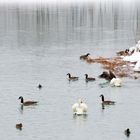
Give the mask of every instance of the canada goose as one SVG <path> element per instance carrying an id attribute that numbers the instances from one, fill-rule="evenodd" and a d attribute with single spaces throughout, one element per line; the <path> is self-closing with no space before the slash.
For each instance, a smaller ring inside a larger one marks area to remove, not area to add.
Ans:
<path id="1" fill-rule="evenodd" d="M 75 103 L 72 107 L 73 113 L 76 115 L 86 115 L 87 109 L 88 108 L 86 104 L 84 103 L 83 102 L 80 98 L 78 101 L 78 103 Z"/>
<path id="2" fill-rule="evenodd" d="M 104 100 L 104 95 L 101 94 L 100 96 L 102 100 L 102 104 L 107 105 L 114 105 L 116 103 L 114 101 Z"/>
<path id="3" fill-rule="evenodd" d="M 35 105 L 39 102 L 35 101 L 25 101 L 24 103 L 24 100 L 22 96 L 19 96 L 21 97 L 17 98 L 21 100 L 21 104 L 25 106 L 34 105 Z"/>
<path id="4" fill-rule="evenodd" d="M 18 123 L 17 125 L 16 123 L 16 128 L 20 130 L 22 130 L 23 125 L 21 124 L 23 123 Z"/>
<path id="5" fill-rule="evenodd" d="M 129 49 L 127 49 L 124 51 L 117 52 L 117 55 L 120 56 L 124 56 L 129 55 Z"/>
<path id="6" fill-rule="evenodd" d="M 129 137 L 131 132 L 130 133 L 130 129 L 128 127 L 124 132 L 127 137 Z"/>
<path id="7" fill-rule="evenodd" d="M 80 59 L 84 59 L 83 60 L 87 59 L 90 54 L 91 53 L 86 53 L 88 54 L 82 55 L 81 54 Z"/>
<path id="8" fill-rule="evenodd" d="M 41 83 L 40 85 L 39 83 L 38 88 L 41 89 L 42 87 Z"/>
<path id="9" fill-rule="evenodd" d="M 113 79 L 113 78 L 117 78 L 116 77 L 112 71 L 106 72 L 105 70 L 100 76 L 99 74 L 99 78 L 103 78 L 109 81 Z"/>
<path id="10" fill-rule="evenodd" d="M 95 78 L 91 77 L 88 77 L 88 74 L 85 74 L 85 78 L 86 82 L 91 81 L 95 81 Z"/>
<path id="11" fill-rule="evenodd" d="M 78 80 L 79 77 L 71 76 L 71 74 L 70 73 L 66 74 L 68 75 L 69 80 L 75 81 Z"/>

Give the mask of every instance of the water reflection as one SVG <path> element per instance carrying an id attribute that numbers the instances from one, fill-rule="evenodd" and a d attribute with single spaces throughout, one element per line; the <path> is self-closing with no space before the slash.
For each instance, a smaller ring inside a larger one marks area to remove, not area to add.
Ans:
<path id="1" fill-rule="evenodd" d="M 20 105 L 20 113 L 23 114 L 23 112 L 24 106 L 22 105 Z"/>
<path id="2" fill-rule="evenodd" d="M 19 108 L 20 113 L 23 114 L 24 109 L 36 109 L 36 106 L 38 105 L 26 106 L 25 106 L 21 104 Z"/>
<path id="3" fill-rule="evenodd" d="M 88 4 L 72 5 L 74 4 L 64 6 L 62 5 L 36 5 L 23 7 L 18 5 L 11 7 L 7 5 L 3 6 L 1 4 L 0 13 L 1 17 L 0 22 L 0 29 L 1 33 L 0 36 L 2 36 L 2 33 L 5 32 L 4 36 L 11 36 L 13 30 L 15 35 L 14 35 L 12 40 L 17 40 L 17 46 L 30 45 L 39 46 L 39 45 L 47 43 L 53 44 L 53 42 L 60 43 L 77 42 L 81 41 L 82 42 L 87 40 L 93 42 L 97 40 L 104 40 L 108 38 L 112 39 L 115 37 L 111 35 L 114 34 L 116 39 L 121 37 L 117 31 L 122 30 L 134 31 L 130 32 L 130 36 L 135 35 L 138 39 L 140 36 L 138 32 L 140 28 L 139 26 L 140 22 L 139 18 L 140 14 L 139 7 L 139 2 L 136 6 L 130 5 L 132 7 L 126 6 L 130 8 L 124 10 L 126 4 L 122 4 L 113 2 L 107 3 L 98 3 L 92 2 L 94 3 Z M 127 37 L 124 31 L 124 35 L 122 35 L 123 38 Z"/>
<path id="4" fill-rule="evenodd" d="M 105 108 L 105 106 L 102 102 L 101 107 L 102 105 L 102 110 L 106 109 Z"/>
<path id="5" fill-rule="evenodd" d="M 79 121 L 77 122 L 81 122 L 82 120 L 82 122 L 87 120 L 88 115 L 87 114 L 81 115 L 77 115 L 73 114 L 73 119 L 77 121 L 75 122 Z"/>

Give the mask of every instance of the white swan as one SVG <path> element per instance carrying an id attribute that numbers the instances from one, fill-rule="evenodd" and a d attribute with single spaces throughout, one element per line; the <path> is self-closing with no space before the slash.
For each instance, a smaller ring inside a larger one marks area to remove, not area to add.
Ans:
<path id="1" fill-rule="evenodd" d="M 75 103 L 72 107 L 73 113 L 76 115 L 83 115 L 87 113 L 87 109 L 88 109 L 87 105 L 84 103 L 83 102 L 80 98 L 78 101 L 78 103 Z"/>
<path id="2" fill-rule="evenodd" d="M 139 61 L 140 59 L 140 52 L 134 52 L 133 54 L 129 56 L 125 56 L 123 59 L 124 61 L 135 62 Z"/>
<path id="3" fill-rule="evenodd" d="M 122 86 L 122 80 L 119 78 L 113 78 L 110 82 L 111 85 L 114 86 L 118 87 Z"/>

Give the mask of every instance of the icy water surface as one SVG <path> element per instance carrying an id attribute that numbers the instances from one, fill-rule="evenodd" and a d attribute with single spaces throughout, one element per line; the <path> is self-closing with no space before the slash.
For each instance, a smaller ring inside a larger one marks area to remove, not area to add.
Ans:
<path id="1" fill-rule="evenodd" d="M 97 77 L 103 70 L 101 66 L 96 64 L 91 65 L 79 60 L 79 56 L 88 52 L 94 57 L 100 56 L 109 57 L 114 56 L 116 52 L 127 48 L 134 45 L 140 38 L 140 3 L 134 1 L 126 3 L 124 1 L 120 2 L 107 1 L 101 2 L 64 4 L 54 4 L 22 5 L 18 4 L 14 5 L 4 4 L 0 4 L 0 111 L 0 137 L 4 140 L 56 140 L 113 140 L 125 140 L 127 139 L 123 132 L 128 126 L 132 131 L 129 140 L 139 140 L 140 128 L 140 106 L 139 79 L 136 80 L 127 78 L 123 78 L 123 86 L 120 88 L 114 88 L 107 85 L 103 87 L 99 84 L 106 82 Z M 84 117 L 74 117 L 72 112 L 71 107 L 80 97 L 88 104 L 88 116 Z M 20 108 L 18 97 L 23 96 L 25 100 L 36 100 L 40 103 L 36 106 Z M 116 105 L 106 107 L 103 111 L 101 104 L 99 94 L 104 94 L 106 99 L 111 99 L 116 101 Z M 79 81 L 69 82 L 66 75 L 69 71 L 74 76 L 80 76 Z M 85 72 L 96 78 L 95 82 L 86 83 L 84 79 Z M 15 128 L 15 123 L 23 122 L 23 128 L 21 132 Z M 40 91 L 37 87 L 40 82 L 43 87 Z"/>

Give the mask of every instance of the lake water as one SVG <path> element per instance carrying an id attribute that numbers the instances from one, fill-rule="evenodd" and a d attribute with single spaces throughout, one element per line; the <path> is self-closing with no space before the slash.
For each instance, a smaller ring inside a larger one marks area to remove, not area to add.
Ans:
<path id="1" fill-rule="evenodd" d="M 125 1 L 116 2 L 105 0 L 102 2 L 79 3 L 59 4 L 50 4 L 44 3 L 29 5 L 15 4 L 1 4 L 0 7 L 0 111 L 0 137 L 4 140 L 56 140 L 112 140 L 124 140 L 128 139 L 123 133 L 125 129 L 129 127 L 132 131 L 129 140 L 139 140 L 140 128 L 140 100 L 139 85 L 140 79 L 135 80 L 128 78 L 123 78 L 123 86 L 120 88 L 115 88 L 108 85 L 101 87 L 100 84 L 106 81 L 97 77 L 102 73 L 103 69 L 101 65 L 97 64 L 88 64 L 80 60 L 79 56 L 88 52 L 94 57 L 102 56 L 107 57 L 115 56 L 117 51 L 123 50 L 134 45 L 140 38 L 140 2 L 134 1 L 125 3 Z M 80 116 L 74 118 L 71 106 L 81 97 L 88 106 L 88 116 L 84 117 Z M 35 100 L 39 101 L 38 106 L 24 107 L 22 111 L 18 98 L 19 96 L 23 96 L 25 100 Z M 116 105 L 106 107 L 103 111 L 101 104 L 99 94 L 104 94 L 106 99 L 110 99 L 116 101 Z M 73 82 L 69 82 L 66 75 L 68 72 L 76 76 L 80 77 L 78 81 Z M 97 81 L 87 83 L 84 81 L 85 73 L 95 77 Z M 23 122 L 23 128 L 21 132 L 15 128 L 15 123 Z M 37 87 L 39 83 L 44 87 L 40 90 Z"/>

